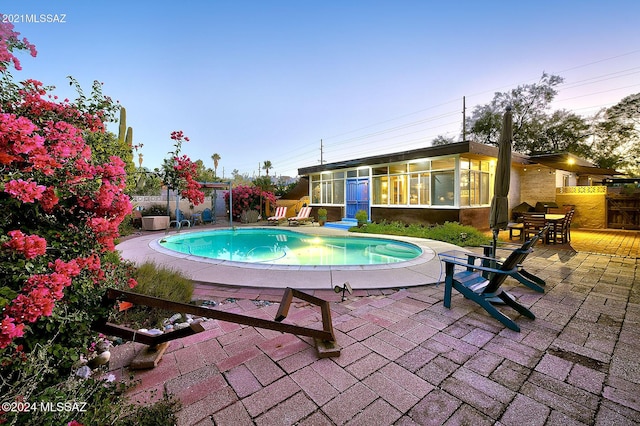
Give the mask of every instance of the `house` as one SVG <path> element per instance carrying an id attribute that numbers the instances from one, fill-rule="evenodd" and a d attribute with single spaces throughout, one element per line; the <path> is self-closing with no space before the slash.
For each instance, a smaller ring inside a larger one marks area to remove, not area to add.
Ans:
<path id="1" fill-rule="evenodd" d="M 365 210 L 372 221 L 401 221 L 407 223 L 433 224 L 454 221 L 481 229 L 488 228 L 490 204 L 493 194 L 494 177 L 498 148 L 470 141 L 461 142 L 300 168 L 298 174 L 307 179 L 311 207 L 327 209 L 329 222 L 343 218 L 354 218 L 357 210 Z M 584 160 L 570 154 L 557 154 L 546 156 L 526 156 L 513 152 L 512 156 L 511 183 L 509 206 L 515 206 L 523 202 L 534 205 L 538 201 L 557 201 L 558 188 L 595 184 L 602 181 L 602 177 L 618 174 L 614 170 L 597 168 Z M 606 208 L 602 207 L 603 224 Z"/>

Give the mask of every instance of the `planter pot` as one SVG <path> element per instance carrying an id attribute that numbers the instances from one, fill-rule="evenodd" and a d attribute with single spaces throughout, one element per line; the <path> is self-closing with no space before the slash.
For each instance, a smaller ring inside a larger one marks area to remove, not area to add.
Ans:
<path id="1" fill-rule="evenodd" d="M 244 210 L 241 214 L 241 222 L 244 223 L 257 223 L 259 219 L 260 213 L 256 210 L 247 210 L 249 211 Z"/>
<path id="2" fill-rule="evenodd" d="M 324 226 L 324 223 L 325 225 L 327 219 L 325 218 L 327 217 L 319 217 L 318 220 L 320 226 Z"/>
<path id="3" fill-rule="evenodd" d="M 168 216 L 143 216 L 142 219 L 142 230 L 164 230 L 169 227 L 170 217 Z"/>

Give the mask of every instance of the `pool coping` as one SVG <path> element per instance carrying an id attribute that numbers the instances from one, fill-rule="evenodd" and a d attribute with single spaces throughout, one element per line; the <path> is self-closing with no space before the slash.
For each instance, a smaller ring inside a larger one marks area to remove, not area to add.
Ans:
<path id="1" fill-rule="evenodd" d="M 383 238 L 411 243 L 420 247 L 423 253 L 415 259 L 386 265 L 330 266 L 303 266 L 260 264 L 211 259 L 175 252 L 159 246 L 158 241 L 168 235 L 176 235 L 175 231 L 144 235 L 126 240 L 116 247 L 121 253 L 123 258 L 139 264 L 149 261 L 175 269 L 197 282 L 233 286 L 244 286 L 270 288 L 326 289 L 349 282 L 353 289 L 376 289 L 398 287 L 410 287 L 437 283 L 442 281 L 443 271 L 437 253 L 456 249 L 460 251 L 460 247 L 439 241 L 382 234 L 371 235 L 371 238 Z M 355 238 L 367 238 L 366 235 L 349 233 L 345 230 L 313 226 L 305 226 L 287 231 L 311 234 L 341 236 L 349 235 Z M 181 231 L 181 233 L 195 232 L 206 230 L 196 228 Z M 255 226 L 254 228 L 273 228 L 262 226 Z"/>

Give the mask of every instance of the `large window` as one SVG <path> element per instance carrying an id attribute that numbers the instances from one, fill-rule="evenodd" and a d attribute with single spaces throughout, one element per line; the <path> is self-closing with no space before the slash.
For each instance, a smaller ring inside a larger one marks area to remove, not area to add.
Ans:
<path id="1" fill-rule="evenodd" d="M 460 165 L 460 206 L 477 206 L 490 204 L 491 181 L 490 177 L 493 165 L 491 162 L 483 160 L 461 158 Z"/>
<path id="2" fill-rule="evenodd" d="M 311 177 L 311 202 L 314 204 L 344 204 L 344 172 L 335 172 L 331 173 L 325 173 L 313 175 Z"/>
<path id="3" fill-rule="evenodd" d="M 413 162 L 405 162 L 376 167 L 372 169 L 373 181 L 373 205 L 400 206 L 455 205 L 455 158 L 433 160 L 421 160 Z"/>

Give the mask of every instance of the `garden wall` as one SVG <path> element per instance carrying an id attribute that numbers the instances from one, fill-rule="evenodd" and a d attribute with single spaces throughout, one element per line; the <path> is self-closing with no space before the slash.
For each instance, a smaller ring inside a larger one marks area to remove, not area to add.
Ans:
<path id="1" fill-rule="evenodd" d="M 606 188 L 597 186 L 584 186 L 582 187 L 577 187 L 559 188 L 559 192 L 556 196 L 556 202 L 559 206 L 564 205 L 575 205 L 575 215 L 571 226 L 577 228 L 602 229 L 607 228 L 606 219 Z M 569 193 L 565 192 L 570 188 L 574 188 L 575 193 Z"/>

